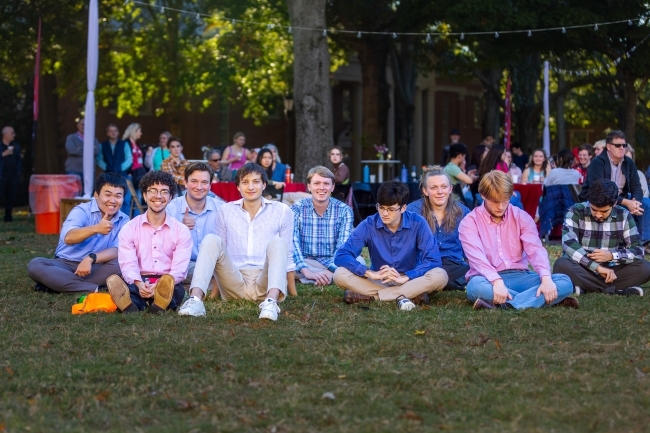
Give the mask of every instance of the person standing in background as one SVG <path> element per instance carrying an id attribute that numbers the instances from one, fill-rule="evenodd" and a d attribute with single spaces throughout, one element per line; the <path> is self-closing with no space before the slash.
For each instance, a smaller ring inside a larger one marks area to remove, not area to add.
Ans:
<path id="1" fill-rule="evenodd" d="M 170 151 L 168 146 L 169 138 L 172 136 L 170 132 L 166 131 L 160 134 L 159 141 L 159 146 L 153 152 L 153 170 L 161 170 L 162 165 L 162 161 L 169 157 Z"/>
<path id="2" fill-rule="evenodd" d="M 114 124 L 109 124 L 106 131 L 108 139 L 100 144 L 100 150 L 96 157 L 96 165 L 106 172 L 116 172 L 126 179 L 127 171 L 131 168 L 132 162 L 132 156 L 131 149 L 128 142 L 119 141 L 119 128 Z"/>
<path id="3" fill-rule="evenodd" d="M 68 154 L 65 164 L 65 170 L 66 174 L 77 175 L 81 178 L 81 183 L 83 186 L 83 148 L 85 120 L 84 118 L 80 118 L 77 122 L 77 132 L 67 136 L 65 144 L 65 147 Z M 99 151 L 99 142 L 95 137 L 94 142 L 94 155 L 97 155 Z"/>
<path id="4" fill-rule="evenodd" d="M 521 144 L 517 142 L 511 144 L 511 151 L 513 156 L 512 161 L 517 167 L 519 167 L 522 172 L 524 171 L 529 160 L 529 156 L 524 153 L 521 147 Z"/>
<path id="5" fill-rule="evenodd" d="M 170 151 L 170 156 L 162 162 L 161 172 L 163 171 L 171 174 L 173 178 L 178 185 L 181 191 L 185 191 L 185 177 L 184 175 L 186 166 L 190 163 L 185 159 L 184 159 L 182 154 L 183 148 L 181 140 L 177 137 L 171 136 L 168 143 Z"/>
<path id="6" fill-rule="evenodd" d="M 241 132 L 236 132 L 233 137 L 233 144 L 227 147 L 224 151 L 222 157 L 222 164 L 229 165 L 229 168 L 232 172 L 234 178 L 237 170 L 243 166 L 247 162 L 250 152 L 244 147 L 246 140 L 244 134 Z"/>
<path id="7" fill-rule="evenodd" d="M 0 163 L 0 202 L 4 202 L 5 209 L 4 222 L 13 222 L 12 212 L 15 201 L 17 188 L 22 170 L 22 162 L 20 145 L 14 141 L 15 135 L 14 129 L 10 126 L 7 126 L 2 129 L 2 141 Z"/>
<path id="8" fill-rule="evenodd" d="M 329 153 L 329 158 L 331 163 L 333 167 L 333 173 L 335 177 L 335 185 L 345 185 L 349 184 L 350 173 L 349 169 L 343 161 L 343 155 L 342 151 L 340 147 L 333 147 Z"/>
<path id="9" fill-rule="evenodd" d="M 459 141 L 461 136 L 458 128 L 453 128 L 450 135 L 450 144 L 446 145 L 443 149 L 442 160 L 441 167 L 445 167 L 449 161 L 449 150 L 451 145 L 456 144 L 465 144 Z"/>
<path id="10" fill-rule="evenodd" d="M 263 149 L 269 149 L 272 153 L 273 160 L 272 167 L 272 175 L 269 179 L 277 182 L 281 182 L 285 181 L 285 176 L 287 165 L 281 163 L 281 159 L 279 155 L 277 147 L 273 144 L 270 143 L 263 146 Z"/>

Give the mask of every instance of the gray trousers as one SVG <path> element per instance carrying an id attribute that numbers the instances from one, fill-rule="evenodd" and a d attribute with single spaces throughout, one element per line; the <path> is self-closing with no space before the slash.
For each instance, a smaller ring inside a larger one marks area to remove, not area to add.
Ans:
<path id="1" fill-rule="evenodd" d="M 90 293 L 95 292 L 98 286 L 106 284 L 106 280 L 109 276 L 114 274 L 121 275 L 121 271 L 118 263 L 118 259 L 116 258 L 104 263 L 99 263 L 92 265 L 91 273 L 84 278 L 74 274 L 80 262 L 72 261 L 60 258 L 48 259 L 39 257 L 32 259 L 29 263 L 27 268 L 30 278 L 57 292 L 81 292 Z"/>

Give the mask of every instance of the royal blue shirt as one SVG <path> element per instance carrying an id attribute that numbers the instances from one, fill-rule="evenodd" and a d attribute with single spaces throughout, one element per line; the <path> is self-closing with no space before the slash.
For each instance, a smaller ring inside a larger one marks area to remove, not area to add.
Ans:
<path id="1" fill-rule="evenodd" d="M 436 221 L 434 230 L 433 230 L 439 249 L 441 257 L 449 259 L 456 263 L 460 264 L 465 263 L 464 254 L 459 237 L 458 229 L 461 221 L 470 211 L 463 203 L 455 202 L 461 208 L 462 212 L 456 220 L 455 229 L 449 232 L 445 231 L 444 228 L 439 226 Z M 422 207 L 424 199 L 420 199 L 407 205 L 407 210 L 423 216 Z"/>
<path id="2" fill-rule="evenodd" d="M 129 217 L 120 211 L 112 217 L 113 227 L 111 231 L 107 235 L 95 234 L 89 237 L 85 240 L 79 243 L 71 245 L 67 245 L 64 240 L 68 232 L 73 229 L 88 227 L 96 224 L 102 219 L 102 215 L 95 199 L 89 201 L 74 207 L 64 222 L 55 254 L 56 257 L 72 261 L 79 262 L 92 253 L 96 254 L 106 249 L 118 247 L 118 234 L 122 227 L 129 221 Z"/>
<path id="3" fill-rule="evenodd" d="M 371 270 L 377 271 L 386 264 L 412 279 L 418 278 L 433 268 L 441 266 L 441 259 L 436 241 L 425 219 L 420 216 L 406 210 L 402 215 L 400 226 L 395 233 L 386 227 L 379 214 L 371 215 L 359 224 L 343 247 L 339 249 L 334 259 L 335 265 L 344 267 L 358 276 L 363 276 L 368 268 L 360 263 L 356 259 L 360 254 L 364 246 L 368 247 L 371 263 Z"/>

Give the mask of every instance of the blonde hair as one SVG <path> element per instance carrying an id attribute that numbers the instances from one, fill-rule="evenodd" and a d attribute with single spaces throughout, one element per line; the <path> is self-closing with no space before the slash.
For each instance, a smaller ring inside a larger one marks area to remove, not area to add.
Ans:
<path id="1" fill-rule="evenodd" d="M 494 170 L 484 175 L 479 184 L 478 191 L 485 199 L 492 201 L 502 201 L 509 200 L 512 196 L 514 189 L 513 182 L 511 176 L 499 170 Z"/>
<path id="2" fill-rule="evenodd" d="M 626 153 L 628 152 L 631 154 L 631 158 L 634 162 L 635 158 L 635 151 L 631 144 L 628 143 Z"/>
<path id="3" fill-rule="evenodd" d="M 445 207 L 445 215 L 442 222 L 443 230 L 448 233 L 454 230 L 456 226 L 456 220 L 463 214 L 460 206 L 456 203 L 452 192 L 448 197 L 446 206 Z M 451 189 L 452 185 L 451 178 L 440 165 L 426 167 L 420 179 L 420 190 L 426 189 L 428 178 L 436 176 L 445 176 Z M 425 218 L 433 233 L 435 233 L 435 218 L 432 204 L 426 195 L 422 202 L 422 207 L 421 211 L 424 218 Z"/>
<path id="4" fill-rule="evenodd" d="M 594 143 L 593 147 L 594 149 L 599 148 L 605 148 L 606 146 L 606 140 L 602 139 L 604 140 L 600 140 Z"/>
<path id="5" fill-rule="evenodd" d="M 122 139 L 124 140 L 129 139 L 133 136 L 134 136 L 137 130 L 141 128 L 140 124 L 136 123 L 131 123 L 126 129 L 123 135 Z"/>
<path id="6" fill-rule="evenodd" d="M 319 166 L 312 167 L 309 171 L 307 177 L 307 184 L 311 184 L 310 183 L 314 175 L 318 174 L 319 176 L 331 179 L 333 185 L 335 182 L 335 177 L 331 170 L 323 166 Z"/>

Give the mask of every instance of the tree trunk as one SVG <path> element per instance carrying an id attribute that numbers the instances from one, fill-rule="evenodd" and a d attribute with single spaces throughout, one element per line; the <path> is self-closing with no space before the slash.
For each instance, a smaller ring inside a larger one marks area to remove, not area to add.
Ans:
<path id="1" fill-rule="evenodd" d="M 530 149 L 538 147 L 538 140 L 540 121 L 542 110 L 536 99 L 537 87 L 541 78 L 541 57 L 540 53 L 533 53 L 523 57 L 512 70 L 513 84 L 512 92 L 513 106 L 513 124 L 516 134 L 513 141 L 517 141 L 526 149 Z"/>
<path id="2" fill-rule="evenodd" d="M 386 143 L 387 137 L 388 112 L 390 103 L 386 78 L 386 69 L 388 54 L 388 45 L 385 40 L 380 37 L 376 38 L 370 36 L 362 42 L 354 44 L 361 67 L 362 83 L 362 131 L 361 144 L 366 150 L 364 158 L 372 158 L 376 152 L 372 146 Z"/>
<path id="3" fill-rule="evenodd" d="M 624 97 L 624 117 L 623 121 L 624 131 L 627 137 L 627 141 L 633 145 L 636 143 L 635 137 L 636 133 L 636 110 L 639 92 L 635 85 L 635 77 L 628 69 L 623 70 L 625 90 Z"/>
<path id="4" fill-rule="evenodd" d="M 313 165 L 327 160 L 327 151 L 333 144 L 332 107 L 330 81 L 330 60 L 327 37 L 316 31 L 310 30 L 302 30 L 298 28 L 326 28 L 325 17 L 326 0 L 287 0 L 293 30 L 294 60 L 294 100 L 296 131 L 295 177 L 300 180 L 305 179 L 308 171 Z"/>
<path id="5" fill-rule="evenodd" d="M 36 139 L 34 145 L 34 174 L 50 174 L 63 172 L 63 165 L 62 163 L 65 153 L 63 142 L 60 147 L 57 142 L 58 135 L 58 98 L 56 90 L 57 84 L 55 75 L 51 74 L 47 74 L 40 77 L 39 102 L 39 118 L 37 126 Z"/>
<path id="6" fill-rule="evenodd" d="M 391 69 L 396 90 L 395 94 L 396 106 L 396 116 L 397 118 L 396 127 L 397 140 L 396 157 L 401 160 L 404 165 L 410 166 L 414 160 L 413 137 L 413 124 L 415 88 L 417 73 L 413 56 L 413 48 L 406 43 L 402 43 L 391 50 Z"/>
<path id="7" fill-rule="evenodd" d="M 499 142 L 501 119 L 500 111 L 503 106 L 503 99 L 500 93 L 500 83 L 503 73 L 503 69 L 499 68 L 492 68 L 480 72 L 480 74 L 476 74 L 483 84 L 485 91 L 485 99 L 486 103 L 484 115 L 483 130 L 484 136 L 490 135 L 495 138 L 497 142 Z"/>

